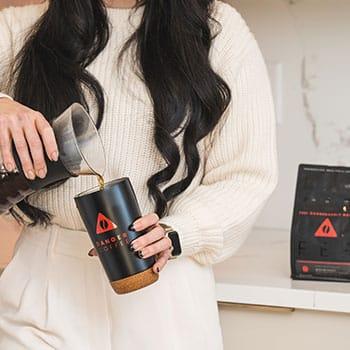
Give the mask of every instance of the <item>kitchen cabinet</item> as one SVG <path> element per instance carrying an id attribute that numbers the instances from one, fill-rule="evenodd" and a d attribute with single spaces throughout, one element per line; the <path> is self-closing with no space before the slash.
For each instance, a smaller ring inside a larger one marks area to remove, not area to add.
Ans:
<path id="1" fill-rule="evenodd" d="M 350 327 L 350 284 L 346 282 L 299 281 L 290 279 L 290 236 L 289 231 L 285 230 L 255 228 L 246 241 L 234 256 L 221 263 L 213 265 L 216 281 L 217 298 L 220 312 L 220 319 L 223 331 L 225 350 L 281 349 L 286 350 L 294 349 L 302 350 L 307 349 L 328 350 L 332 346 L 336 346 L 342 349 L 347 349 L 350 338 L 348 331 Z"/>

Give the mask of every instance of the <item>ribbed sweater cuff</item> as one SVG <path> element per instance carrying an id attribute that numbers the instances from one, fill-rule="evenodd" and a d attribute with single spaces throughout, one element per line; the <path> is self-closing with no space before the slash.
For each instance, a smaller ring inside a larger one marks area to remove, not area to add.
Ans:
<path id="1" fill-rule="evenodd" d="M 209 250 L 220 251 L 223 245 L 223 236 L 220 232 L 220 228 L 216 225 L 211 227 L 207 225 L 203 228 L 198 221 L 199 220 L 189 213 L 177 213 L 161 218 L 160 222 L 170 225 L 174 230 L 178 232 L 182 251 L 181 256 L 191 256 L 201 251 Z"/>

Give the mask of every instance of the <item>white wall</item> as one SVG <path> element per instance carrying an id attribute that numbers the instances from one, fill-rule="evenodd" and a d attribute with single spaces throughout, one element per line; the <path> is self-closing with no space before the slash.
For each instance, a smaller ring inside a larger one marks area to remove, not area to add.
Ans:
<path id="1" fill-rule="evenodd" d="M 11 6 L 19 6 L 28 4 L 33 3 L 39 3 L 43 0 L 0 0 L 0 9 L 4 7 Z"/>
<path id="2" fill-rule="evenodd" d="M 282 104 L 281 111 L 278 115 L 278 138 L 280 173 L 279 184 L 255 226 L 282 228 L 290 228 L 295 190 L 297 169 L 299 163 L 329 164 L 350 166 L 350 113 L 349 109 L 350 95 L 350 0 L 233 0 L 230 1 L 246 20 L 257 38 L 266 59 L 272 66 L 270 71 L 275 73 L 274 66 L 279 62 L 282 75 L 282 88 L 279 92 Z"/>

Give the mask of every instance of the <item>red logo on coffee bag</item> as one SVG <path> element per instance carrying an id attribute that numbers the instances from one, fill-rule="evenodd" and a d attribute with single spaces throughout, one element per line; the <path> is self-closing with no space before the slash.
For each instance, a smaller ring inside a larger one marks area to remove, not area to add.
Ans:
<path id="1" fill-rule="evenodd" d="M 102 234 L 117 228 L 117 225 L 111 221 L 111 220 L 101 213 L 99 213 L 97 217 L 96 234 Z"/>
<path id="2" fill-rule="evenodd" d="M 337 233 L 332 223 L 329 218 L 326 218 L 321 224 L 318 228 L 314 234 L 315 237 L 336 238 L 337 237 Z"/>

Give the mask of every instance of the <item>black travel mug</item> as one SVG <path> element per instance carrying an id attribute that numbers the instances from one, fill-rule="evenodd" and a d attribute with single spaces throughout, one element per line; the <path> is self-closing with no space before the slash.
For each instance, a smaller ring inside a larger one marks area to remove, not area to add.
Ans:
<path id="1" fill-rule="evenodd" d="M 108 277 L 112 287 L 117 294 L 122 294 L 134 291 L 142 288 L 153 283 L 158 280 L 158 274 L 153 271 L 152 267 L 155 262 L 155 257 L 141 258 L 129 248 L 128 243 L 134 239 L 145 233 L 129 230 L 130 225 L 138 218 L 142 216 L 135 193 L 129 178 L 124 177 L 109 182 L 105 184 L 103 189 L 97 187 L 81 193 L 74 197 L 75 202 L 85 226 L 87 230 L 101 262 Z"/>

